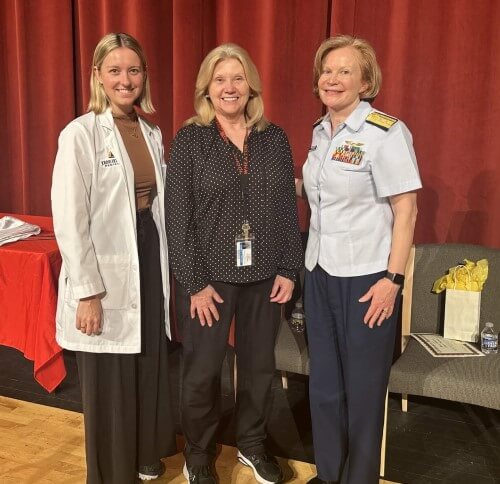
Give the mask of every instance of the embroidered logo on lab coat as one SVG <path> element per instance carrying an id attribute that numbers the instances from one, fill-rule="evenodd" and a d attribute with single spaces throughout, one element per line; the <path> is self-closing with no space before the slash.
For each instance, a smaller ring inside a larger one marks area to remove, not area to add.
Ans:
<path id="1" fill-rule="evenodd" d="M 119 165 L 119 161 L 115 158 L 111 150 L 109 150 L 107 154 L 108 158 L 100 161 L 101 166 L 104 167 L 109 167 L 117 165 Z"/>
<path id="2" fill-rule="evenodd" d="M 350 164 L 359 165 L 365 153 L 362 149 L 364 143 L 354 142 L 355 141 L 346 140 L 343 144 L 337 147 L 333 153 L 331 158 L 332 160 Z"/>

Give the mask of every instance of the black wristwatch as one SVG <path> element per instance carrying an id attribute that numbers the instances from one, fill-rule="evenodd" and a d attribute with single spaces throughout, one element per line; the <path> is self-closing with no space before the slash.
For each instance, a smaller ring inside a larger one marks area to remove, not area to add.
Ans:
<path id="1" fill-rule="evenodd" d="M 404 284 L 405 276 L 403 275 L 398 273 L 394 273 L 387 271 L 384 277 L 388 279 L 394 283 L 400 285 L 402 288 Z"/>

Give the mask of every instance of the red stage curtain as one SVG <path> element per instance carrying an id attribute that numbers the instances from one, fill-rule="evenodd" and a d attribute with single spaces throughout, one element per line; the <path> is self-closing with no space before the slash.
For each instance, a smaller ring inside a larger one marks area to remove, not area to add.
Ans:
<path id="1" fill-rule="evenodd" d="M 309 149 L 312 122 L 323 112 L 320 103 L 311 95 L 312 59 L 319 42 L 333 33 L 349 33 L 371 40 L 377 51 L 384 75 L 383 86 L 374 106 L 404 120 L 412 131 L 425 187 L 420 194 L 416 242 L 462 241 L 500 247 L 500 226 L 496 212 L 499 202 L 500 167 L 496 161 L 500 139 L 494 132 L 500 121 L 500 98 L 494 90 L 494 79 L 500 76 L 500 38 L 494 30 L 500 23 L 500 3 L 495 0 L 376 0 L 167 0 L 1 0 L 0 5 L 0 84 L 3 88 L 0 111 L 5 122 L 0 132 L 0 210 L 20 213 L 49 214 L 51 173 L 60 129 L 75 116 L 86 111 L 91 57 L 96 41 L 107 31 L 127 31 L 138 38 L 147 52 L 154 102 L 158 112 L 151 119 L 162 127 L 166 145 L 192 111 L 194 81 L 203 55 L 221 42 L 234 41 L 247 49 L 259 68 L 263 81 L 267 116 L 287 131 L 294 153 L 297 175 Z M 306 206 L 300 206 L 302 228 L 306 229 Z"/>
<path id="2" fill-rule="evenodd" d="M 50 180 L 58 134 L 64 125 L 76 115 L 73 97 L 74 86 L 72 32 L 72 10 L 71 1 L 49 0 L 42 2 L 5 0 L 0 2 L 0 83 L 2 93 L 0 101 L 0 212 L 50 214 Z"/>
<path id="3" fill-rule="evenodd" d="M 172 100 L 173 96 L 172 83 L 172 1 L 156 0 L 74 0 L 74 20 L 75 66 L 77 73 L 76 93 L 77 99 L 77 109 L 79 113 L 85 112 L 89 97 L 90 66 L 94 49 L 100 38 L 108 32 L 127 32 L 138 39 L 146 53 L 154 106 L 157 112 L 152 118 L 155 123 L 159 125 L 166 139 L 167 146 L 173 130 L 172 121 Z"/>

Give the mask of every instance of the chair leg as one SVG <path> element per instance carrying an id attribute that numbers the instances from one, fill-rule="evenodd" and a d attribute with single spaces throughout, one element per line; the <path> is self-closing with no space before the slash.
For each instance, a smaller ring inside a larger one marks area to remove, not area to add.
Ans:
<path id="1" fill-rule="evenodd" d="M 283 389 L 287 390 L 288 388 L 288 379 L 286 371 L 281 371 L 282 379 L 282 383 Z"/>
<path id="2" fill-rule="evenodd" d="M 401 400 L 402 410 L 403 412 L 407 412 L 408 408 L 408 395 L 406 394 L 402 394 L 402 402 Z"/>
<path id="3" fill-rule="evenodd" d="M 384 420 L 384 424 L 382 438 L 381 452 L 380 465 L 380 477 L 384 477 L 385 471 L 386 446 L 387 428 L 387 424 L 388 402 L 388 390 L 386 393 L 385 403 Z"/>

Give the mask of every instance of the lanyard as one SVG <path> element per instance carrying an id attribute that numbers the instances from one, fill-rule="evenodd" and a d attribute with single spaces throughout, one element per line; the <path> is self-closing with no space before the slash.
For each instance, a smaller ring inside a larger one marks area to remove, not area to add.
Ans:
<path id="1" fill-rule="evenodd" d="M 243 148 L 243 152 L 240 152 L 238 148 L 232 143 L 230 141 L 219 121 L 215 118 L 216 126 L 221 137 L 226 144 L 231 148 L 235 164 L 236 170 L 239 176 L 240 186 L 244 208 L 244 213 L 245 223 L 248 223 L 249 201 L 249 160 L 248 137 L 248 129 L 245 136 Z"/>

